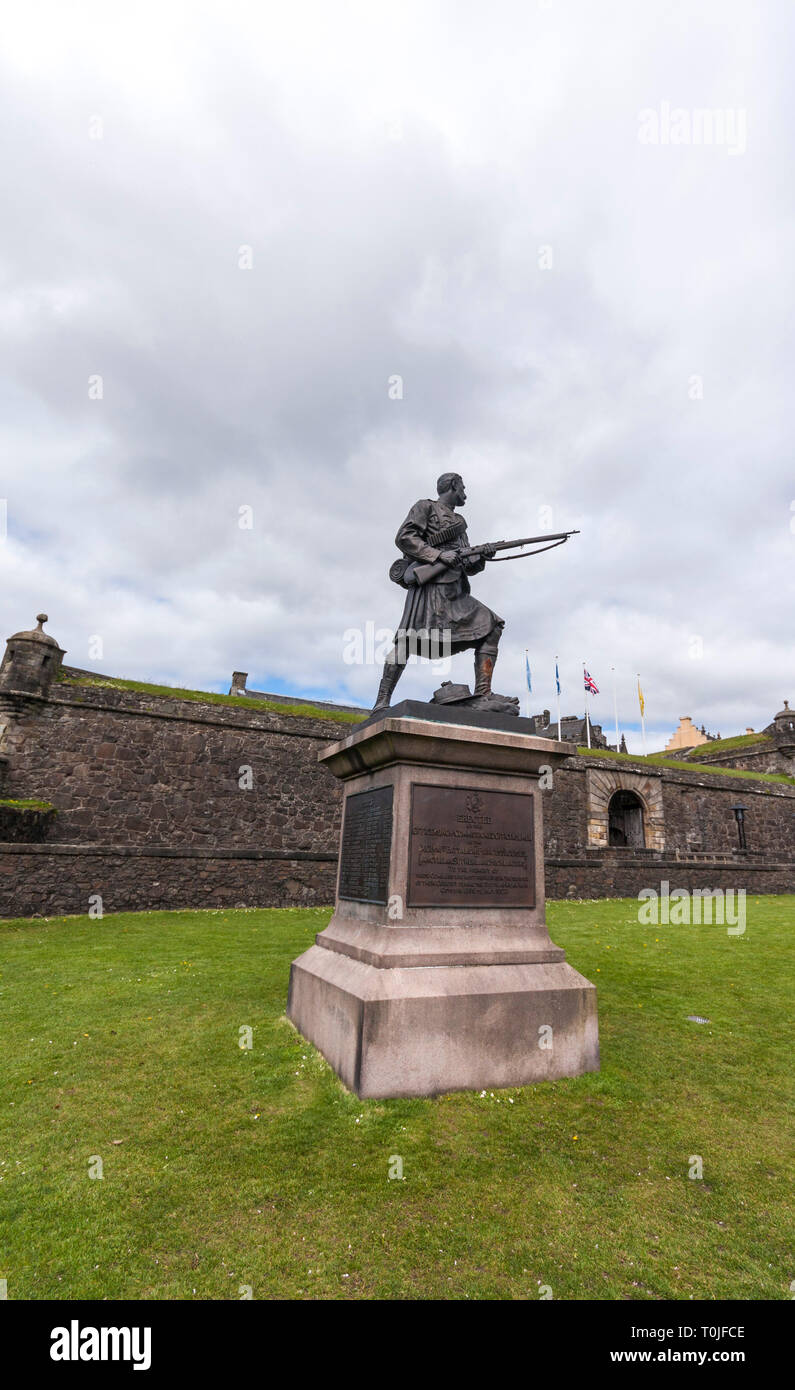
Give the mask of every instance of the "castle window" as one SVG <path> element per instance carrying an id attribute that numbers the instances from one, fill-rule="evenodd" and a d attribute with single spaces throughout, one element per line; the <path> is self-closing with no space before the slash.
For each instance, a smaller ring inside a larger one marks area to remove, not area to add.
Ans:
<path id="1" fill-rule="evenodd" d="M 610 800 L 608 808 L 608 842 L 611 847 L 645 848 L 645 836 L 643 810 L 643 803 L 633 791 L 621 790 L 614 793 Z"/>

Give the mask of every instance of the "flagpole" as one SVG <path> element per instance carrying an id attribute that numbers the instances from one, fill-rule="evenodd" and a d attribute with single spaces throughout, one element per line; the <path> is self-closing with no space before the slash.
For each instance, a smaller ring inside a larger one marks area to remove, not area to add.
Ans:
<path id="1" fill-rule="evenodd" d="M 560 686 L 559 673 L 558 658 L 557 654 L 555 659 L 556 665 L 556 680 L 557 702 L 557 715 L 558 737 L 558 741 L 561 741 L 561 718 L 560 695 Z"/>
<path id="2" fill-rule="evenodd" d="M 611 670 L 613 674 L 614 715 L 615 723 L 616 749 L 617 753 L 619 750 L 619 734 L 617 708 L 617 697 L 616 686 L 615 667 L 612 665 Z"/>
<path id="3" fill-rule="evenodd" d="M 587 686 L 585 686 L 585 675 L 586 667 L 583 661 L 583 679 L 585 688 L 586 698 L 585 714 L 586 718 L 587 746 L 589 750 L 591 749 L 590 725 L 588 703 L 588 696 L 589 692 Z"/>
<path id="4" fill-rule="evenodd" d="M 530 691 L 528 678 L 529 666 L 529 649 L 525 648 L 525 653 L 526 658 L 525 681 L 528 687 L 528 692 L 526 696 L 526 717 L 530 719 Z"/>
<path id="5" fill-rule="evenodd" d="M 639 700 L 641 712 L 642 738 L 643 755 L 646 756 L 646 743 L 645 720 L 645 700 Z M 640 695 L 640 676 L 637 672 L 637 678 L 639 697 Z"/>

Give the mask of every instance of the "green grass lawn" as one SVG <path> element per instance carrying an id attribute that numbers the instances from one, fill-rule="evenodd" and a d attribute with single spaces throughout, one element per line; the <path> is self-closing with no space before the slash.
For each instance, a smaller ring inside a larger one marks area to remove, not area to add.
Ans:
<path id="1" fill-rule="evenodd" d="M 255 1298 L 536 1299 L 545 1285 L 556 1299 L 786 1299 L 794 1276 L 787 1197 L 790 945 L 795 927 L 795 897 L 748 898 L 747 932 L 735 937 L 719 926 L 640 927 L 635 900 L 549 904 L 551 936 L 598 989 L 603 1070 L 598 1074 L 515 1090 L 447 1095 L 434 1100 L 361 1101 L 344 1090 L 319 1054 L 296 1033 L 284 1016 L 289 964 L 328 920 L 329 910 L 270 910 L 131 914 L 0 923 L 0 1278 L 7 1278 L 9 1298 L 237 1299 L 248 1284 Z M 240 1050 L 239 1028 L 253 1028 L 253 1049 Z M 687 1176 L 694 1155 L 703 1159 L 703 1180 Z M 402 1157 L 403 1181 L 388 1177 L 394 1155 Z M 99 1156 L 105 1176 L 89 1178 L 90 1162 Z M 688 1023 L 687 1014 L 706 1015 L 709 1024 Z"/>

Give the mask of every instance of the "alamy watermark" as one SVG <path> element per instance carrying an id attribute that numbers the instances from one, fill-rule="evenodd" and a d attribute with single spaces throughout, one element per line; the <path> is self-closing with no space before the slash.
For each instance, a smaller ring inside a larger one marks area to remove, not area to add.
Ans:
<path id="1" fill-rule="evenodd" d="M 346 664 L 382 666 L 390 657 L 401 665 L 416 663 L 421 658 L 434 663 L 438 674 L 445 674 L 449 671 L 452 652 L 452 633 L 450 628 L 438 628 L 414 630 L 400 629 L 396 633 L 391 628 L 376 628 L 372 621 L 367 621 L 363 628 L 348 628 L 343 635 L 343 660 Z"/>
<path id="2" fill-rule="evenodd" d="M 638 901 L 643 904 L 638 908 L 638 922 L 643 925 L 697 925 L 706 924 L 727 925 L 728 935 L 744 935 L 746 928 L 746 889 L 676 889 L 671 893 L 669 881 L 662 880 L 659 889 L 645 887 L 638 895 Z"/>
<path id="3" fill-rule="evenodd" d="M 674 145 L 720 147 L 726 148 L 728 155 L 745 154 L 747 146 L 747 112 L 745 108 L 688 108 L 675 106 L 663 99 L 657 108 L 642 108 L 638 114 L 638 141 L 642 144 L 660 146 Z"/>
<path id="4" fill-rule="evenodd" d="M 78 1319 L 71 1319 L 69 1326 L 57 1326 L 51 1330 L 50 1358 L 54 1361 L 82 1362 L 91 1361 L 131 1362 L 134 1371 L 150 1369 L 151 1363 L 151 1327 L 107 1327 L 81 1326 Z"/>

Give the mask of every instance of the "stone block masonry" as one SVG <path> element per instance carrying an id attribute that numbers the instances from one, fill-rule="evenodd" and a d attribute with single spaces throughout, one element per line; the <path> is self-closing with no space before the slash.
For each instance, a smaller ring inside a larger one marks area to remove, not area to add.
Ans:
<path id="1" fill-rule="evenodd" d="M 333 901 L 339 821 L 340 790 L 317 761 L 318 751 L 340 734 L 334 721 L 272 712 L 241 700 L 239 707 L 70 682 L 55 682 L 45 696 L 12 702 L 5 696 L 2 798 L 41 797 L 57 806 L 45 844 L 0 843 L 0 917 L 88 912 L 90 895 L 101 894 L 104 911 L 175 907 L 314 905 Z"/>
<path id="2" fill-rule="evenodd" d="M 124 690 L 59 683 L 53 686 L 47 699 L 33 703 L 9 726 L 4 750 L 9 762 L 3 797 L 46 795 L 59 811 L 48 839 L 66 843 L 93 841 L 139 845 L 144 843 L 335 851 L 340 797 L 336 787 L 330 792 L 327 774 L 317 763 L 317 751 L 339 734 L 339 726 L 330 721 L 280 715 L 259 709 L 244 701 L 233 707 Z"/>
<path id="3" fill-rule="evenodd" d="M 732 776 L 728 770 L 718 773 L 601 756 L 575 755 L 557 773 L 545 807 L 545 860 L 548 898 L 592 898 L 633 896 L 663 879 L 680 888 L 745 888 L 748 893 L 795 893 L 795 784 Z M 612 848 L 609 843 L 610 806 L 616 792 L 632 792 L 642 806 L 644 847 Z M 744 804 L 748 849 L 740 851 L 733 806 Z"/>
<path id="4" fill-rule="evenodd" d="M 103 912 L 169 909 L 271 906 L 313 906 L 333 902 L 337 854 L 288 854 L 251 850 L 213 850 L 202 848 L 136 847 L 92 845 L 50 845 L 13 843 L 0 846 L 0 917 L 85 914 L 94 895 L 101 894 Z"/>

